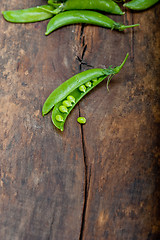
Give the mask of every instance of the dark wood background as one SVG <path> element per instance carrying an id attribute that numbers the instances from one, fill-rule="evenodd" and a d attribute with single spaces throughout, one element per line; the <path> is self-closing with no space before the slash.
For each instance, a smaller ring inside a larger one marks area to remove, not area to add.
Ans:
<path id="1" fill-rule="evenodd" d="M 160 174 L 160 149 L 159 142 L 160 128 L 160 28 L 160 4 L 157 5 L 146 11 L 138 13 L 127 11 L 124 16 L 110 16 L 115 20 L 127 24 L 140 23 L 140 28 L 127 29 L 124 33 L 93 26 L 76 25 L 68 26 L 58 30 L 46 37 L 44 34 L 48 21 L 29 24 L 13 24 L 6 22 L 0 15 L 0 145 L 0 240 L 160 240 L 160 190 L 159 186 Z M 63 82 L 75 74 L 90 68 L 89 65 L 96 67 L 115 66 L 121 63 L 128 51 L 130 56 L 121 72 L 112 79 L 109 93 L 106 88 L 106 82 L 102 83 L 85 97 L 72 112 L 66 121 L 64 133 L 59 132 L 51 123 L 51 113 L 42 118 L 41 111 L 44 101 L 53 90 Z M 6 0 L 0 0 L 1 10 L 28 8 L 46 2 L 33 0 L 26 1 Z M 87 121 L 86 125 L 80 126 L 76 120 L 79 115 L 86 117 Z"/>

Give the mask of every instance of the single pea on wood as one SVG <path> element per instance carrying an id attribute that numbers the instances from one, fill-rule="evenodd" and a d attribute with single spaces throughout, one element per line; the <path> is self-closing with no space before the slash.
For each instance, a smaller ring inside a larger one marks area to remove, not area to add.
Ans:
<path id="1" fill-rule="evenodd" d="M 62 131 L 64 130 L 64 125 L 67 118 L 69 114 L 79 101 L 89 92 L 101 82 L 108 77 L 107 84 L 107 86 L 110 81 L 111 77 L 112 77 L 119 72 L 125 63 L 128 57 L 128 53 L 121 65 L 113 68 L 111 66 L 106 69 L 99 69 L 97 68 L 84 71 L 75 75 L 66 81 L 64 82 L 49 95 L 44 104 L 42 110 L 42 114 L 43 116 L 49 112 L 51 109 L 52 111 L 52 121 L 55 126 Z M 85 86 L 85 91 L 81 91 L 80 88 L 81 86 Z"/>
<path id="2" fill-rule="evenodd" d="M 86 119 L 83 117 L 78 117 L 77 120 L 77 122 L 81 124 L 85 124 L 86 123 Z"/>

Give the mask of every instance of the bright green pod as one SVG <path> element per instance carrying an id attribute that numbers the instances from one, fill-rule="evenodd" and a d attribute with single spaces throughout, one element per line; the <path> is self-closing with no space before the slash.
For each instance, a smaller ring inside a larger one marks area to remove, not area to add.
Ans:
<path id="1" fill-rule="evenodd" d="M 38 7 L 36 7 L 25 9 L 16 10 L 4 11 L 2 12 L 3 16 L 7 21 L 15 23 L 29 23 L 33 22 L 42 21 L 53 17 L 53 13 L 47 12 L 49 11 L 53 11 L 53 6 L 48 5 L 44 5 L 40 7 L 44 8 L 42 9 Z"/>
<path id="2" fill-rule="evenodd" d="M 68 109 L 68 113 L 60 113 L 59 108 L 60 104 L 61 106 L 63 101 L 58 102 L 54 107 L 52 113 L 52 121 L 55 126 L 62 131 L 64 130 L 64 124 L 69 114 L 79 101 L 90 91 L 98 84 L 103 81 L 106 77 L 107 76 L 103 77 L 105 76 L 99 78 L 96 85 L 92 85 L 92 87 L 91 88 L 87 88 L 86 91 L 87 92 L 80 92 L 78 88 L 73 91 L 72 94 L 76 100 L 76 102 Z M 65 121 L 61 122 L 57 121 L 56 116 L 58 115 L 61 114 L 64 120 Z"/>
<path id="3" fill-rule="evenodd" d="M 114 68 L 110 67 L 107 69 L 105 69 L 105 74 L 98 76 L 100 77 L 96 77 L 97 79 L 97 80 L 94 85 L 93 83 L 91 86 L 91 87 L 86 88 L 86 90 L 85 92 L 81 92 L 79 91 L 79 87 L 78 85 L 76 89 L 75 87 L 71 93 L 70 91 L 69 84 L 68 87 L 68 94 L 66 93 L 65 93 L 63 98 L 61 99 L 62 95 L 61 94 L 61 90 L 59 93 L 61 97 L 59 98 L 58 96 L 58 92 L 56 92 L 57 98 L 61 100 L 56 102 L 52 112 L 52 121 L 55 126 L 62 131 L 64 130 L 64 124 L 67 118 L 67 117 L 71 111 L 82 98 L 90 91 L 101 82 L 108 77 L 107 86 L 108 88 L 108 85 L 112 77 L 119 72 L 121 68 L 122 68 L 128 57 L 128 54 L 127 54 L 122 64 L 121 65 Z M 75 100 L 75 104 L 74 102 L 71 107 L 68 108 L 68 112 L 62 113 L 60 112 L 59 107 L 64 104 L 64 102 L 69 94 L 71 94 L 71 96 L 73 96 Z M 83 75 L 80 74 L 81 77 L 82 75 L 82 79 L 79 78 L 79 73 L 78 76 L 78 82 L 84 81 L 83 78 L 84 74 L 85 75 L 87 76 L 88 72 L 93 74 L 89 75 L 92 77 L 89 80 L 90 81 L 93 79 L 95 79 L 95 74 L 92 73 L 95 71 L 86 70 L 88 71 L 83 72 Z M 61 115 L 63 119 L 63 120 L 61 123 L 58 119 L 57 121 L 57 115 Z M 67 80 L 66 82 L 69 83 L 71 83 L 71 89 L 73 83 Z M 75 76 L 74 81 L 77 81 L 77 77 L 76 78 Z M 88 81 L 88 78 L 87 80 L 83 83 L 87 83 Z M 97 71 L 97 69 L 93 69 L 91 70 L 95 70 L 96 73 Z M 53 103 L 49 103 L 52 105 L 53 105 Z M 62 86 L 64 84 L 63 82 Z M 51 99 L 52 98 L 48 99 L 51 100 Z"/>
<path id="4" fill-rule="evenodd" d="M 132 10 L 140 11 L 145 10 L 149 8 L 158 2 L 160 1 L 158 0 L 133 0 L 129 2 L 123 4 L 123 6 L 128 8 Z"/>
<path id="5" fill-rule="evenodd" d="M 122 67 L 123 64 L 115 68 L 113 68 L 109 67 L 108 69 L 104 69 L 98 68 L 87 70 L 83 72 L 77 74 L 72 77 L 66 81 L 64 82 L 52 92 L 46 100 L 43 106 L 42 110 L 42 114 L 43 116 L 49 112 L 57 103 L 63 100 L 69 95 L 76 89 L 80 86 L 86 83 L 92 79 L 98 78 L 100 77 L 104 77 L 106 78 L 108 76 L 113 75 L 119 72 Z"/>
<path id="6" fill-rule="evenodd" d="M 91 69 L 77 74 L 72 77 L 63 83 L 52 92 L 47 99 L 44 104 L 42 110 L 42 114 L 43 116 L 49 112 L 53 107 L 55 104 L 64 99 L 75 89 L 79 87 L 80 85 L 84 84 L 90 80 L 91 79 L 102 76 L 106 76 L 110 74 L 112 71 L 104 69 Z"/>
<path id="7" fill-rule="evenodd" d="M 117 30 L 122 31 L 126 29 L 127 28 L 136 27 L 134 26 L 139 26 L 139 24 L 130 25 L 126 25 L 128 26 L 116 22 L 110 18 L 98 12 L 91 11 L 87 10 L 72 10 L 68 11 L 60 13 L 52 18 L 49 22 L 47 26 L 47 29 L 45 35 L 48 35 L 55 30 L 64 26 L 73 24 L 82 23 L 86 24 L 95 25 L 103 27 Z"/>

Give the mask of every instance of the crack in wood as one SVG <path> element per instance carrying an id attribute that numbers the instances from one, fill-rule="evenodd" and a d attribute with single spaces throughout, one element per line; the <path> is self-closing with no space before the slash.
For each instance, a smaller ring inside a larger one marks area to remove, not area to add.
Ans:
<path id="1" fill-rule="evenodd" d="M 80 42 L 79 40 L 81 47 L 82 45 L 83 50 L 82 48 L 82 52 L 81 57 L 77 56 L 76 55 L 78 62 L 79 60 L 79 70 L 81 73 L 82 67 L 82 65 L 87 65 L 85 66 L 92 67 L 92 68 L 94 67 L 83 60 L 84 58 L 84 56 L 86 52 L 87 48 L 87 44 L 85 44 L 84 28 L 84 26 L 86 25 L 82 24 L 80 34 Z"/>
<path id="2" fill-rule="evenodd" d="M 81 72 L 82 66 L 83 65 L 93 68 L 93 66 L 89 64 L 84 61 L 82 61 L 84 60 L 79 57 L 80 56 L 76 56 L 76 59 L 80 62 L 79 69 L 80 73 Z"/>
<path id="3" fill-rule="evenodd" d="M 82 145 L 84 160 L 85 177 L 85 181 L 84 194 L 84 200 L 82 216 L 81 226 L 79 240 L 83 240 L 84 233 L 85 221 L 86 217 L 86 213 L 88 202 L 88 198 L 90 186 L 91 172 L 91 166 L 90 169 L 87 162 L 86 151 L 85 147 L 84 136 L 83 125 L 81 125 L 81 131 L 82 141 Z M 79 116 L 81 115 L 80 112 L 80 107 L 79 110 Z"/>
<path id="4" fill-rule="evenodd" d="M 51 216 L 53 216 L 52 219 L 50 226 L 49 235 L 47 239 L 47 240 L 51 240 L 52 235 L 52 231 L 54 220 L 54 214 Z"/>
<path id="5" fill-rule="evenodd" d="M 81 25 L 81 32 L 80 32 L 80 44 L 81 44 L 81 42 L 83 42 L 83 45 L 84 45 L 84 42 L 85 40 L 84 40 L 84 35 L 83 34 L 84 33 L 84 26 L 86 26 L 83 24 Z M 83 41 L 82 41 L 83 40 Z"/>
<path id="6" fill-rule="evenodd" d="M 83 240 L 86 217 L 86 213 L 88 202 L 88 198 L 90 186 L 91 170 L 91 168 L 89 168 L 86 155 L 86 151 L 84 137 L 84 132 L 83 125 L 81 125 L 81 129 L 82 145 L 83 152 L 84 166 L 85 175 L 84 192 L 84 199 L 82 215 L 81 226 L 80 231 L 79 240 Z M 87 45 L 85 42 L 84 30 L 84 26 L 83 23 L 81 27 L 80 38 L 80 44 L 82 47 L 82 52 L 81 57 L 77 56 L 77 60 L 78 60 L 80 64 L 79 65 L 79 70 L 81 73 L 82 67 L 82 65 L 85 65 L 89 67 L 94 67 L 87 63 L 83 60 L 87 49 Z M 79 116 L 81 116 L 80 107 L 78 104 L 79 108 Z"/>

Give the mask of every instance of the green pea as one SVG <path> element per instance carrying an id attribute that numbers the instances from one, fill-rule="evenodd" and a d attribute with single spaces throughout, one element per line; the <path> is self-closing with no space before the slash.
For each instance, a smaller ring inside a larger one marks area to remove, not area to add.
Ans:
<path id="1" fill-rule="evenodd" d="M 71 103 L 75 103 L 75 98 L 73 96 L 69 95 L 67 98 L 67 100 L 71 102 Z"/>
<path id="2" fill-rule="evenodd" d="M 81 124 L 85 124 L 86 123 L 86 119 L 83 117 L 78 117 L 77 120 L 77 122 Z"/>
<path id="3" fill-rule="evenodd" d="M 72 94 L 75 89 L 79 92 L 79 90 L 78 88 L 82 85 L 86 83 L 92 79 L 98 79 L 98 81 L 96 84 L 92 85 L 92 87 L 86 90 L 85 93 L 89 93 L 87 92 L 89 91 L 100 82 L 101 82 L 103 77 L 107 78 L 105 77 L 112 75 L 112 76 L 118 73 L 123 66 L 126 61 L 127 57 L 128 59 L 128 54 L 127 54 L 122 64 L 114 68 L 102 69 L 90 69 L 79 73 L 70 78 L 66 81 L 65 81 L 52 92 L 46 100 L 43 106 L 42 110 L 42 114 L 43 116 L 47 114 L 56 104 L 66 99 L 69 94 L 70 96 L 70 94 L 75 97 L 77 103 L 79 96 L 77 96 L 78 93 L 75 95 Z M 80 96 L 83 96 L 85 94 L 80 94 Z M 108 87 L 109 82 L 109 80 L 107 85 Z M 62 102 L 59 106 L 63 104 Z"/>
<path id="4" fill-rule="evenodd" d="M 92 80 L 93 84 L 96 84 L 97 82 L 97 78 Z"/>
<path id="5" fill-rule="evenodd" d="M 92 85 L 92 83 L 90 81 L 86 83 L 85 86 L 87 87 L 91 87 Z"/>
<path id="6" fill-rule="evenodd" d="M 62 105 L 59 107 L 60 112 L 65 113 L 69 112 L 68 111 L 66 106 Z"/>
<path id="7" fill-rule="evenodd" d="M 63 105 L 67 107 L 71 107 L 72 105 L 72 103 L 68 100 L 64 100 L 63 103 Z"/>
<path id="8" fill-rule="evenodd" d="M 56 120 L 59 122 L 63 122 L 64 120 L 62 116 L 60 115 L 56 115 Z"/>
<path id="9" fill-rule="evenodd" d="M 85 85 L 81 85 L 79 88 L 79 89 L 81 92 L 85 92 L 86 90 L 86 86 Z"/>
<path id="10" fill-rule="evenodd" d="M 93 69 L 87 70 L 76 75 L 64 82 L 49 95 L 43 106 L 42 112 L 43 116 L 46 114 L 53 108 L 52 115 L 52 121 L 55 126 L 62 131 L 64 130 L 64 125 L 66 120 L 68 116 L 71 111 L 82 98 L 107 77 L 110 79 L 107 83 L 107 87 L 109 83 L 111 78 L 111 77 L 119 72 L 125 63 L 128 57 L 128 53 L 123 62 L 118 66 L 113 68 L 109 67 L 108 69 Z M 83 93 L 79 91 L 79 87 L 86 84 L 86 83 L 90 81 L 92 82 L 92 79 L 97 79 L 97 80 L 96 84 L 91 86 L 90 88 L 86 88 L 86 91 Z M 67 113 L 62 113 L 60 112 L 59 107 L 66 103 L 67 101 L 67 105 L 68 107 L 68 102 L 71 107 L 69 108 Z M 71 105 L 71 102 L 66 97 L 72 95 L 75 99 L 75 103 Z M 77 120 L 78 122 L 84 124 L 85 122 L 84 118 L 81 118 Z"/>

